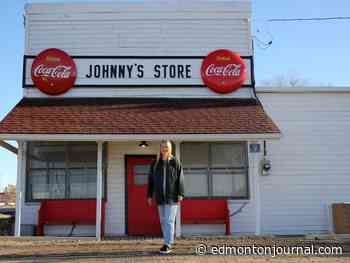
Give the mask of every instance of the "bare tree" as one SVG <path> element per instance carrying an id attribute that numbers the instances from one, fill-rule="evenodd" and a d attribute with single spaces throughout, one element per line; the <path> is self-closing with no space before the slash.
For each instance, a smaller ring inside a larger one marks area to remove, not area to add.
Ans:
<path id="1" fill-rule="evenodd" d="M 281 74 L 282 75 L 277 75 L 277 76 L 269 80 L 265 80 L 261 82 L 261 85 L 264 86 L 279 87 L 283 88 L 288 87 L 306 86 L 308 83 L 307 79 L 301 77 L 296 75 L 297 74 L 289 74 L 285 75 Z"/>
<path id="2" fill-rule="evenodd" d="M 16 185 L 9 184 L 5 187 L 4 192 L 7 193 L 16 193 Z"/>

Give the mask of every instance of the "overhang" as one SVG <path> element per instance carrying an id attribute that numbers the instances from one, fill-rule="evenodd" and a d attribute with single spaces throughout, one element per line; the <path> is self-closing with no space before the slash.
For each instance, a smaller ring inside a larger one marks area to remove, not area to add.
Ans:
<path id="1" fill-rule="evenodd" d="M 198 98 L 194 99 L 182 98 L 171 99 L 139 98 L 89 98 L 79 99 L 75 98 L 69 99 L 33 99 L 23 98 L 0 123 L 0 139 L 5 140 L 119 140 L 132 140 L 137 139 L 157 140 L 165 138 L 177 140 L 229 140 L 270 139 L 279 138 L 282 134 L 277 126 L 254 99 L 208 99 Z"/>

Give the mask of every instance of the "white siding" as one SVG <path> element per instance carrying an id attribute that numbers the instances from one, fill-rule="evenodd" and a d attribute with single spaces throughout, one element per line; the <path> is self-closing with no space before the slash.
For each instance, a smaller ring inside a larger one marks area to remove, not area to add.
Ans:
<path id="1" fill-rule="evenodd" d="M 211 51 L 225 47 L 234 50 L 243 55 L 249 55 L 249 38 L 248 32 L 249 23 L 245 20 L 207 20 L 204 18 L 200 20 L 190 20 L 178 19 L 174 21 L 170 20 L 157 20 L 153 21 L 143 20 L 125 21 L 121 20 L 101 21 L 38 21 L 32 20 L 29 16 L 28 33 L 28 47 L 26 55 L 35 55 L 46 48 L 53 47 L 63 49 L 71 55 L 125 55 L 142 56 L 161 55 L 198 56 L 205 55 Z M 91 19 L 87 17 L 84 19 Z"/>
<path id="2" fill-rule="evenodd" d="M 350 129 L 350 93 L 309 93 L 258 93 L 267 112 L 282 130 L 283 136 L 281 140 L 267 143 L 267 151 L 272 163 L 272 175 L 265 177 L 260 177 L 261 188 L 262 226 L 263 233 L 295 234 L 322 233 L 329 230 L 328 205 L 333 202 L 339 202 L 350 201 L 349 191 L 350 183 L 348 171 L 350 170 L 350 157 L 349 153 L 350 143 L 347 137 Z"/>
<path id="3" fill-rule="evenodd" d="M 243 204 L 247 202 L 248 204 L 243 207 L 241 212 L 235 215 L 230 218 L 230 225 L 231 235 L 235 236 L 250 235 L 255 234 L 256 230 L 256 206 L 253 199 L 241 202 L 243 201 L 229 201 L 229 207 L 230 215 L 239 209 L 244 205 Z"/>
<path id="4" fill-rule="evenodd" d="M 51 47 L 56 47 L 65 50 L 72 55 L 180 55 L 184 56 L 195 55 L 205 55 L 210 51 L 220 48 L 229 48 L 238 52 L 242 55 L 251 55 L 250 19 L 251 11 L 250 1 L 211 2 L 207 1 L 174 1 L 174 3 L 139 3 L 91 4 L 28 4 L 26 8 L 26 46 L 25 55 L 35 55 L 42 50 Z"/>
<path id="5" fill-rule="evenodd" d="M 25 225 L 36 225 L 38 221 L 38 211 L 41 205 L 32 203 L 32 204 L 24 202 L 22 209 L 22 221 L 21 223 Z"/>
<path id="6" fill-rule="evenodd" d="M 26 170 L 27 158 L 27 154 L 25 151 L 24 158 L 24 162 L 21 164 L 25 167 L 23 167 L 23 171 L 22 178 L 23 178 L 22 183 L 22 188 L 24 192 L 23 194 L 21 212 L 21 222 L 22 228 L 21 233 L 25 234 L 26 230 L 25 229 L 27 225 L 34 226 L 32 225 L 37 225 L 38 220 L 38 216 L 39 204 L 35 203 L 26 203 L 25 197 L 26 181 Z M 26 152 L 28 147 L 26 147 L 25 146 Z"/>
<path id="7" fill-rule="evenodd" d="M 257 212 L 257 207 L 258 209 L 257 200 L 257 180 L 258 178 L 257 173 L 257 169 L 260 153 L 249 153 L 249 149 L 248 147 L 249 164 L 248 178 L 249 188 L 249 200 L 229 200 L 229 210 L 230 214 L 236 213 L 230 218 L 231 234 L 234 236 L 247 235 L 256 234 Z M 257 141 L 253 143 L 258 143 Z"/>

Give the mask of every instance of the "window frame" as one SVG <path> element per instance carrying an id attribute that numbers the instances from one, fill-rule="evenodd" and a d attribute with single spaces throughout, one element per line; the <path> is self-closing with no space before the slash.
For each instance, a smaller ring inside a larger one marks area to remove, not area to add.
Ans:
<path id="1" fill-rule="evenodd" d="M 207 184 L 207 188 L 208 196 L 187 196 L 185 193 L 185 199 L 219 199 L 242 200 L 250 200 L 250 195 L 251 197 L 250 191 L 249 164 L 249 160 L 248 141 L 233 141 L 215 142 L 211 142 L 195 141 L 193 142 L 182 142 L 180 145 L 180 149 L 181 153 L 180 158 L 183 164 L 183 150 L 184 144 L 189 143 L 208 143 L 208 167 L 204 168 L 206 171 Z M 230 144 L 234 145 L 235 144 L 240 144 L 244 146 L 245 151 L 244 156 L 245 154 L 245 162 L 246 166 L 240 167 L 226 167 L 224 168 L 242 169 L 242 171 L 246 177 L 246 196 L 213 195 L 213 174 L 212 169 L 218 169 L 213 167 L 212 166 L 212 145 L 217 145 L 219 144 L 226 144 L 224 145 Z M 186 176 L 185 171 L 183 176 Z M 187 169 L 184 166 L 183 169 Z"/>
<path id="2" fill-rule="evenodd" d="M 69 159 L 69 145 L 83 143 L 89 143 L 76 141 L 68 142 L 66 141 L 62 142 L 58 141 L 54 142 L 48 142 L 54 145 L 64 145 L 65 151 L 65 160 L 66 164 L 65 168 L 50 168 L 46 166 L 45 168 L 31 168 L 30 165 L 30 158 L 29 158 L 31 143 L 40 143 L 40 141 L 31 141 L 32 142 L 27 142 L 26 153 L 25 152 L 26 159 L 25 164 L 25 203 L 39 203 L 43 201 L 52 200 L 62 200 L 60 201 L 69 200 L 96 200 L 96 198 L 67 198 L 70 194 L 70 175 L 69 168 L 70 170 Z M 65 198 L 44 198 L 36 199 L 32 197 L 32 192 L 30 188 L 30 170 L 35 170 L 40 171 L 47 170 L 46 178 L 49 182 L 49 170 L 65 170 Z M 107 174 L 108 166 L 107 153 L 108 143 L 104 141 L 102 149 L 102 173 L 103 191 L 102 200 L 107 201 Z M 96 157 L 98 150 L 96 142 Z M 72 167 L 72 169 L 78 169 L 80 168 Z M 92 168 L 88 168 L 84 167 L 84 169 L 94 169 Z M 46 141 L 41 141 L 42 142 L 49 143 Z M 97 161 L 96 163 L 96 171 L 97 169 Z M 97 185 L 97 179 L 96 182 Z"/>

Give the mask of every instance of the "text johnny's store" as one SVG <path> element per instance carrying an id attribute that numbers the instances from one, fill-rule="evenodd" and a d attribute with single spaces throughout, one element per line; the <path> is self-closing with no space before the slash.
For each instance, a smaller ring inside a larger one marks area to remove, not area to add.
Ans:
<path id="1" fill-rule="evenodd" d="M 147 175 L 150 163 L 158 156 L 160 140 L 169 139 L 174 142 L 174 153 L 182 160 L 185 177 L 185 198 L 177 217 L 176 235 L 196 233 L 231 234 L 260 234 L 263 230 L 260 176 L 269 172 L 270 161 L 264 158 L 264 151 L 269 144 L 278 152 L 274 142 L 280 141 L 281 131 L 265 111 L 256 96 L 250 29 L 250 2 L 232 1 L 231 2 L 155 3 L 142 5 L 135 3 L 101 4 L 30 4 L 26 6 L 25 47 L 23 78 L 23 98 L 0 124 L 0 139 L 19 141 L 18 161 L 16 234 L 29 233 L 32 226 L 36 226 L 37 234 L 56 235 L 107 235 L 159 235 L 160 230 L 155 207 L 147 208 L 146 201 Z M 280 228 L 276 232 L 299 232 Z"/>

